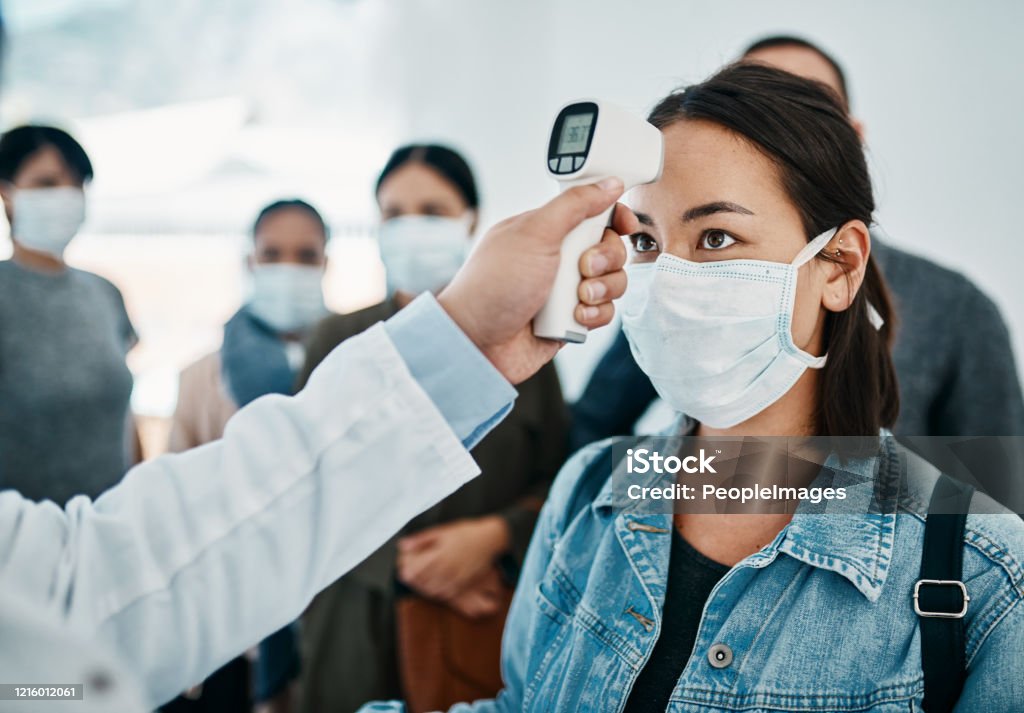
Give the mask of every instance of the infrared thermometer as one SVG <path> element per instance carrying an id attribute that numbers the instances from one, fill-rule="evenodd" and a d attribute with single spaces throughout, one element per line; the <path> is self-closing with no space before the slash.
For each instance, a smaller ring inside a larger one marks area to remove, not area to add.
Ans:
<path id="1" fill-rule="evenodd" d="M 645 120 L 618 106 L 599 100 L 582 100 L 565 105 L 558 113 L 550 137 L 547 156 L 547 170 L 564 191 L 578 185 L 596 182 L 608 177 L 619 177 L 627 191 L 637 185 L 654 182 L 660 177 L 663 160 L 663 144 L 661 132 Z M 611 219 L 613 206 L 601 214 L 584 220 L 563 240 L 559 267 L 550 297 L 534 320 L 534 335 L 566 342 L 583 343 L 588 330 L 574 319 L 580 281 L 579 261 L 583 252 L 600 241 Z"/>

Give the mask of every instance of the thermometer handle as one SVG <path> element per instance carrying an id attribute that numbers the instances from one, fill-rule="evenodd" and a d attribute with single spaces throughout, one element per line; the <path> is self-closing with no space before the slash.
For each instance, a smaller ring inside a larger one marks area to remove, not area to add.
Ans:
<path id="1" fill-rule="evenodd" d="M 574 311 L 579 301 L 578 290 L 582 278 L 579 268 L 579 261 L 584 251 L 600 242 L 611 216 L 614 205 L 599 215 L 586 219 L 565 238 L 561 246 L 560 261 L 554 284 L 549 298 L 534 320 L 533 325 L 534 334 L 539 337 L 568 342 L 581 343 L 585 341 L 588 330 L 574 319 Z"/>

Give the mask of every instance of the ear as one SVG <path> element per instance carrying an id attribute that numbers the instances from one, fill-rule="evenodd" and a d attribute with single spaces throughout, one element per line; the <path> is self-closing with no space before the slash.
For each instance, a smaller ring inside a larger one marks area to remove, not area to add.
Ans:
<path id="1" fill-rule="evenodd" d="M 470 209 L 472 216 L 469 226 L 469 232 L 470 236 L 475 235 L 478 225 L 479 215 L 477 209 Z"/>
<path id="2" fill-rule="evenodd" d="M 866 143 L 866 128 L 864 123 L 856 117 L 850 116 L 849 119 L 851 124 L 858 136 L 862 144 Z"/>
<path id="3" fill-rule="evenodd" d="M 250 252 L 245 258 L 245 262 L 247 269 L 251 272 L 253 271 L 255 264 L 254 254 Z"/>
<path id="4" fill-rule="evenodd" d="M 861 220 L 854 220 L 843 225 L 824 249 L 823 254 L 828 262 L 827 275 L 822 295 L 822 305 L 831 312 L 840 312 L 846 310 L 852 303 L 863 281 L 870 252 L 870 235 L 867 227 Z"/>

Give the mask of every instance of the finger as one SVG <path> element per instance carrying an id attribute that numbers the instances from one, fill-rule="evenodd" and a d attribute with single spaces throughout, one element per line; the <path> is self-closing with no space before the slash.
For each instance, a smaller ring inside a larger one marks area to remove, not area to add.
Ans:
<path id="1" fill-rule="evenodd" d="M 402 581 L 413 582 L 422 585 L 432 572 L 433 557 L 428 556 L 417 556 L 413 557 L 403 557 L 398 563 L 398 570 Z"/>
<path id="2" fill-rule="evenodd" d="M 480 585 L 476 591 L 481 596 L 491 601 L 497 601 L 500 597 L 502 590 L 502 585 L 499 579 L 492 580 L 488 578 Z"/>
<path id="3" fill-rule="evenodd" d="M 438 536 L 430 530 L 426 530 L 419 533 L 412 534 L 399 539 L 397 544 L 399 552 L 411 552 L 423 549 L 434 542 Z"/>
<path id="4" fill-rule="evenodd" d="M 473 619 L 492 615 L 497 612 L 497 603 L 488 601 L 480 597 L 474 593 L 469 594 L 459 597 L 449 602 L 449 606 L 462 614 L 468 618 Z"/>
<path id="5" fill-rule="evenodd" d="M 536 231 L 529 231 L 560 243 L 562 239 L 587 218 L 599 215 L 610 207 L 622 194 L 624 187 L 620 178 L 611 177 L 594 184 L 588 184 L 574 187 L 561 193 L 543 206 L 527 214 L 527 219 L 538 226 Z"/>
<path id="6" fill-rule="evenodd" d="M 614 315 L 614 307 L 612 303 L 608 302 L 597 306 L 587 305 L 577 305 L 575 312 L 575 319 L 582 325 L 590 329 L 598 328 L 606 325 L 611 322 Z"/>
<path id="7" fill-rule="evenodd" d="M 416 576 L 418 577 L 400 578 L 400 582 L 409 588 L 425 596 L 432 597 L 439 597 L 439 584 L 427 576 Z"/>
<path id="8" fill-rule="evenodd" d="M 625 271 L 620 270 L 598 278 L 585 279 L 581 282 L 578 289 L 579 301 L 585 305 L 599 305 L 620 298 L 626 289 L 627 279 Z"/>
<path id="9" fill-rule="evenodd" d="M 418 583 L 416 579 L 413 575 L 412 569 L 407 565 L 404 566 L 400 565 L 396 569 L 396 575 L 399 581 L 410 587 L 418 589 Z"/>
<path id="10" fill-rule="evenodd" d="M 612 218 L 611 227 L 618 235 L 629 235 L 638 232 L 641 228 L 639 221 L 631 209 L 623 204 L 620 203 L 616 205 Z"/>
<path id="11" fill-rule="evenodd" d="M 418 568 L 416 564 L 416 558 L 413 558 L 400 555 L 396 562 L 396 571 L 400 579 L 405 582 L 413 580 L 415 572 Z"/>
<path id="12" fill-rule="evenodd" d="M 491 616 L 497 613 L 498 607 L 496 602 L 480 598 L 474 598 L 466 601 L 463 610 L 464 615 L 472 619 L 478 619 Z"/>
<path id="13" fill-rule="evenodd" d="M 493 600 L 488 602 L 482 602 L 476 612 L 477 618 L 481 618 L 493 616 L 497 614 L 499 610 L 499 604 Z"/>
<path id="14" fill-rule="evenodd" d="M 600 242 L 584 251 L 580 258 L 579 266 L 581 274 L 585 277 L 599 277 L 622 269 L 628 258 L 628 254 L 622 238 L 611 229 L 606 229 Z"/>
<path id="15" fill-rule="evenodd" d="M 459 589 L 446 582 L 436 582 L 433 587 L 430 593 L 433 597 L 447 602 L 455 599 L 463 594 L 459 590 Z"/>

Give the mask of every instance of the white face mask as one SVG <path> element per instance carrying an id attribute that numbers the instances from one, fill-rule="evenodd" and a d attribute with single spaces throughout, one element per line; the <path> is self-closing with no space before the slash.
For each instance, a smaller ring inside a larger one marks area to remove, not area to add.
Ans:
<path id="1" fill-rule="evenodd" d="M 85 217 L 85 199 L 83 189 L 74 187 L 54 187 L 50 188 L 15 189 L 12 208 L 13 216 L 12 235 L 19 244 L 28 249 L 61 258 L 67 246 L 83 224 Z"/>
<path id="2" fill-rule="evenodd" d="M 252 293 L 247 305 L 252 314 L 277 332 L 295 332 L 312 326 L 327 314 L 322 288 L 323 271 L 321 267 L 283 263 L 254 265 L 252 271 Z"/>
<path id="3" fill-rule="evenodd" d="M 798 348 L 793 342 L 791 328 L 798 269 L 821 252 L 837 230 L 829 230 L 808 243 L 790 264 L 756 260 L 730 260 L 696 263 L 663 252 L 655 262 L 628 266 L 629 286 L 620 306 L 624 329 L 638 364 L 650 378 L 660 396 L 675 409 L 713 428 L 728 428 L 749 419 L 782 397 L 808 368 L 823 368 L 827 356 L 816 357 Z"/>
<path id="4" fill-rule="evenodd" d="M 389 219 L 380 226 L 379 243 L 381 259 L 385 267 L 389 295 L 398 289 L 413 294 L 440 289 L 450 282 L 464 261 L 469 251 L 469 218 L 451 218 L 431 216 L 409 215 Z"/>

